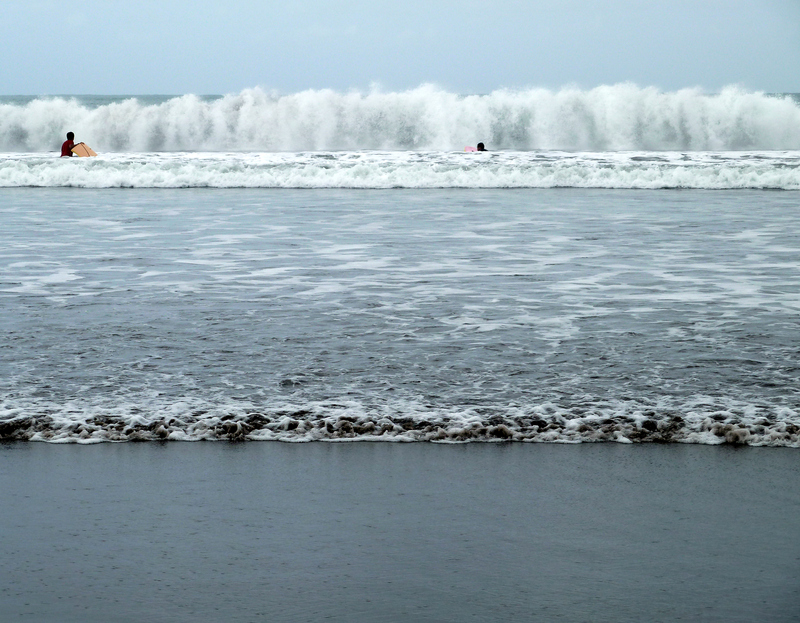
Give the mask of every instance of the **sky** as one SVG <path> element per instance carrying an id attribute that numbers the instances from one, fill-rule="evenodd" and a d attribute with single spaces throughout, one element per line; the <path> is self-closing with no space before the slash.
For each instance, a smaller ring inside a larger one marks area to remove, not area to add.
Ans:
<path id="1" fill-rule="evenodd" d="M 764 92 L 800 92 L 800 0 L 292 0 L 0 0 L 0 95 L 101 94 L 227 94 L 255 86 L 285 94 L 310 89 L 399 91 L 430 83 L 459 94 L 479 94 L 501 89 L 581 87 L 630 82 L 667 91 L 696 87 L 712 93 L 729 84 Z"/>

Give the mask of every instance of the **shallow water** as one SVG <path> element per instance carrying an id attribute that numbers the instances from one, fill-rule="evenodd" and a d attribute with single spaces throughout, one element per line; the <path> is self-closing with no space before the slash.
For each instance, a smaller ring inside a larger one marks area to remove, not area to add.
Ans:
<path id="1" fill-rule="evenodd" d="M 137 439 L 377 439 L 390 440 L 667 441 L 800 446 L 800 370 L 797 197 L 794 192 L 549 190 L 164 190 L 2 189 L 0 272 L 0 436 L 5 438 L 84 442 Z"/>

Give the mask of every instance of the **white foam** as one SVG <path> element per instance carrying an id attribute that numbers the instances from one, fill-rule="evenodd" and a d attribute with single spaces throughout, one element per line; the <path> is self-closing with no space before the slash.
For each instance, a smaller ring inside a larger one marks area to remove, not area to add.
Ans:
<path id="1" fill-rule="evenodd" d="M 607 153 L 521 152 L 501 152 L 478 160 L 471 154 L 446 152 L 330 152 L 323 155 L 300 153 L 273 153 L 201 154 L 185 153 L 124 155 L 110 153 L 91 159 L 45 157 L 28 154 L 0 154 L 0 187 L 171 188 L 191 187 L 248 188 L 547 188 L 557 187 L 657 189 L 664 188 L 731 189 L 800 189 L 800 152 L 757 152 L 758 158 L 750 158 L 756 153 L 702 152 L 687 154 L 676 152 L 660 153 L 655 160 L 646 152 Z M 86 225 L 103 229 L 120 227 L 116 224 L 99 220 Z M 454 235 L 492 236 L 478 232 L 455 232 Z M 360 166 L 355 169 L 350 162 L 353 157 L 359 158 Z"/>
<path id="2" fill-rule="evenodd" d="M 510 90 L 499 90 L 486 95 L 461 96 L 430 85 L 396 93 L 379 91 L 339 93 L 331 90 L 312 90 L 282 95 L 255 88 L 209 100 L 189 94 L 152 105 L 134 98 L 92 106 L 74 98 L 39 98 L 25 104 L 0 104 L 0 151 L 52 151 L 58 148 L 62 134 L 71 129 L 98 151 L 133 152 L 166 151 L 313 151 L 375 149 L 462 150 L 465 144 L 485 142 L 490 149 L 655 150 L 797 149 L 800 145 L 800 107 L 789 97 L 775 97 L 730 86 L 713 95 L 694 89 L 666 92 L 625 83 L 584 90 L 578 88 Z"/>
<path id="3" fill-rule="evenodd" d="M 511 441 L 556 443 L 615 442 L 620 443 L 665 442 L 800 447 L 800 429 L 797 411 L 784 407 L 779 409 L 735 403 L 724 404 L 699 396 L 678 404 L 644 404 L 629 400 L 587 402 L 579 411 L 545 403 L 524 407 L 495 407 L 490 410 L 467 406 L 438 409 L 408 401 L 369 406 L 350 400 L 298 404 L 286 403 L 261 408 L 251 403 L 208 404 L 200 400 L 179 400 L 172 403 L 128 404 L 81 403 L 75 400 L 63 405 L 44 403 L 28 404 L 0 411 L 0 438 L 61 443 L 96 443 L 106 441 L 161 440 L 191 441 L 210 440 L 242 440 L 299 442 L 322 441 L 373 441 L 458 443 Z"/>

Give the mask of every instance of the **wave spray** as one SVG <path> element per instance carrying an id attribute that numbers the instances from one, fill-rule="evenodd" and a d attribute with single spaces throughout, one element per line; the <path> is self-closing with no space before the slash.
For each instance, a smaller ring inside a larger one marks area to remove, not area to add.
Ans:
<path id="1" fill-rule="evenodd" d="M 591 151 L 658 150 L 780 150 L 800 148 L 800 105 L 788 96 L 775 96 L 729 87 L 711 96 L 695 88 L 663 93 L 652 87 L 618 84 L 583 90 L 577 88 L 512 90 L 499 90 L 486 95 L 457 95 L 428 84 L 405 92 L 337 92 L 330 90 L 312 90 L 283 95 L 255 88 L 213 99 L 188 94 L 154 104 L 136 98 L 112 100 L 93 106 L 74 98 L 38 98 L 25 104 L 0 104 L 0 150 L 8 152 L 52 152 L 63 133 L 71 128 L 101 152 L 406 150 L 462 150 L 464 145 L 484 141 L 490 149 Z"/>

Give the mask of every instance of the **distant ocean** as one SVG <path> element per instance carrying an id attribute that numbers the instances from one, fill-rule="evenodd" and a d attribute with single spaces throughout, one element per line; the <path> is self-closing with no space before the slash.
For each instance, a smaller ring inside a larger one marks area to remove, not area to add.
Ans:
<path id="1" fill-rule="evenodd" d="M 0 439 L 87 443 L 135 440 L 433 441 L 642 442 L 800 446 L 800 103 L 794 94 L 762 94 L 731 87 L 713 95 L 690 89 L 670 93 L 624 84 L 592 89 L 503 91 L 463 96 L 427 86 L 401 93 L 312 91 L 283 95 L 252 89 L 226 96 L 0 97 Z M 99 152 L 97 158 L 57 158 L 67 130 Z M 463 153 L 480 141 L 490 153 Z"/>

